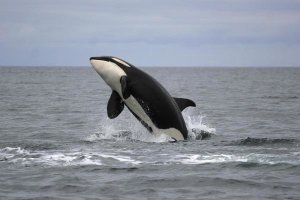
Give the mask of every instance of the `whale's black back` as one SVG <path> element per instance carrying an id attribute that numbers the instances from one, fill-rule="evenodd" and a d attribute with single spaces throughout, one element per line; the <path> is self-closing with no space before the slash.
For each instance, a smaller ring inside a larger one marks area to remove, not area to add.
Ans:
<path id="1" fill-rule="evenodd" d="M 132 66 L 133 67 L 122 67 L 127 75 L 127 82 L 130 92 L 134 97 L 140 103 L 144 110 L 156 126 L 161 129 L 175 128 L 179 130 L 183 135 L 184 139 L 188 138 L 187 137 L 187 130 L 181 111 L 173 98 L 161 84 L 156 80 L 152 77 L 136 67 Z"/>

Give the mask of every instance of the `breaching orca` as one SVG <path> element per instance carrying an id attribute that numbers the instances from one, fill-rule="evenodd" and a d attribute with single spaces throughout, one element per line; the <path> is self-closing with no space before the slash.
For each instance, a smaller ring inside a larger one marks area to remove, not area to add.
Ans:
<path id="1" fill-rule="evenodd" d="M 107 111 L 108 117 L 112 119 L 117 117 L 122 111 L 125 105 L 138 120 L 151 132 L 155 134 L 166 134 L 175 140 L 175 141 L 187 139 L 188 132 L 181 112 L 184 109 L 189 106 L 196 106 L 192 100 L 172 97 L 160 83 L 152 77 L 124 60 L 114 57 L 104 56 L 106 57 L 91 57 L 90 60 L 91 64 L 96 71 L 102 78 L 112 89 L 112 93 L 107 106 Z"/>

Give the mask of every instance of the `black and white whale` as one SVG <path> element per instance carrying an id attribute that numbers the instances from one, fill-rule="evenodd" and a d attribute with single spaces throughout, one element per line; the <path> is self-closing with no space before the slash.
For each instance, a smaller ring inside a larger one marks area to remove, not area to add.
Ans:
<path id="1" fill-rule="evenodd" d="M 173 98 L 168 92 L 159 82 L 149 75 L 124 60 L 114 57 L 104 56 L 106 57 L 91 57 L 90 60 L 91 64 L 96 71 L 102 78 L 112 89 L 112 93 L 108 102 L 107 109 L 108 117 L 112 119 L 117 117 L 122 111 L 125 105 L 138 120 L 151 132 L 155 134 L 165 134 L 177 141 L 187 139 L 188 133 L 181 111 L 190 106 L 196 106 L 192 100 L 181 98 Z"/>

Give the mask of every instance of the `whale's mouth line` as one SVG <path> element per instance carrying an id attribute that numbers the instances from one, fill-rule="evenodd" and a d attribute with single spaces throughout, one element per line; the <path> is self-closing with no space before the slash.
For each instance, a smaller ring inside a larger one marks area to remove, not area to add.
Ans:
<path id="1" fill-rule="evenodd" d="M 90 57 L 90 61 L 93 60 L 98 60 L 108 61 L 112 60 L 108 57 L 104 56 L 100 57 Z"/>
<path id="2" fill-rule="evenodd" d="M 109 62 L 117 63 L 127 67 L 131 67 L 131 65 L 123 60 L 116 57 L 113 57 L 103 56 L 101 57 L 90 57 L 90 61 L 95 60 L 99 60 Z"/>

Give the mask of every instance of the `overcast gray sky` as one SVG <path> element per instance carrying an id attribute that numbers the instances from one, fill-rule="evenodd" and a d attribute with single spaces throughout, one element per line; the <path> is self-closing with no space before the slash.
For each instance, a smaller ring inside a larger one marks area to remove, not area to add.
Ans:
<path id="1" fill-rule="evenodd" d="M 0 0 L 0 66 L 88 66 L 90 56 L 113 55 L 124 59 L 137 66 L 300 66 L 300 0 L 147 0 L 25 0 Z"/>

